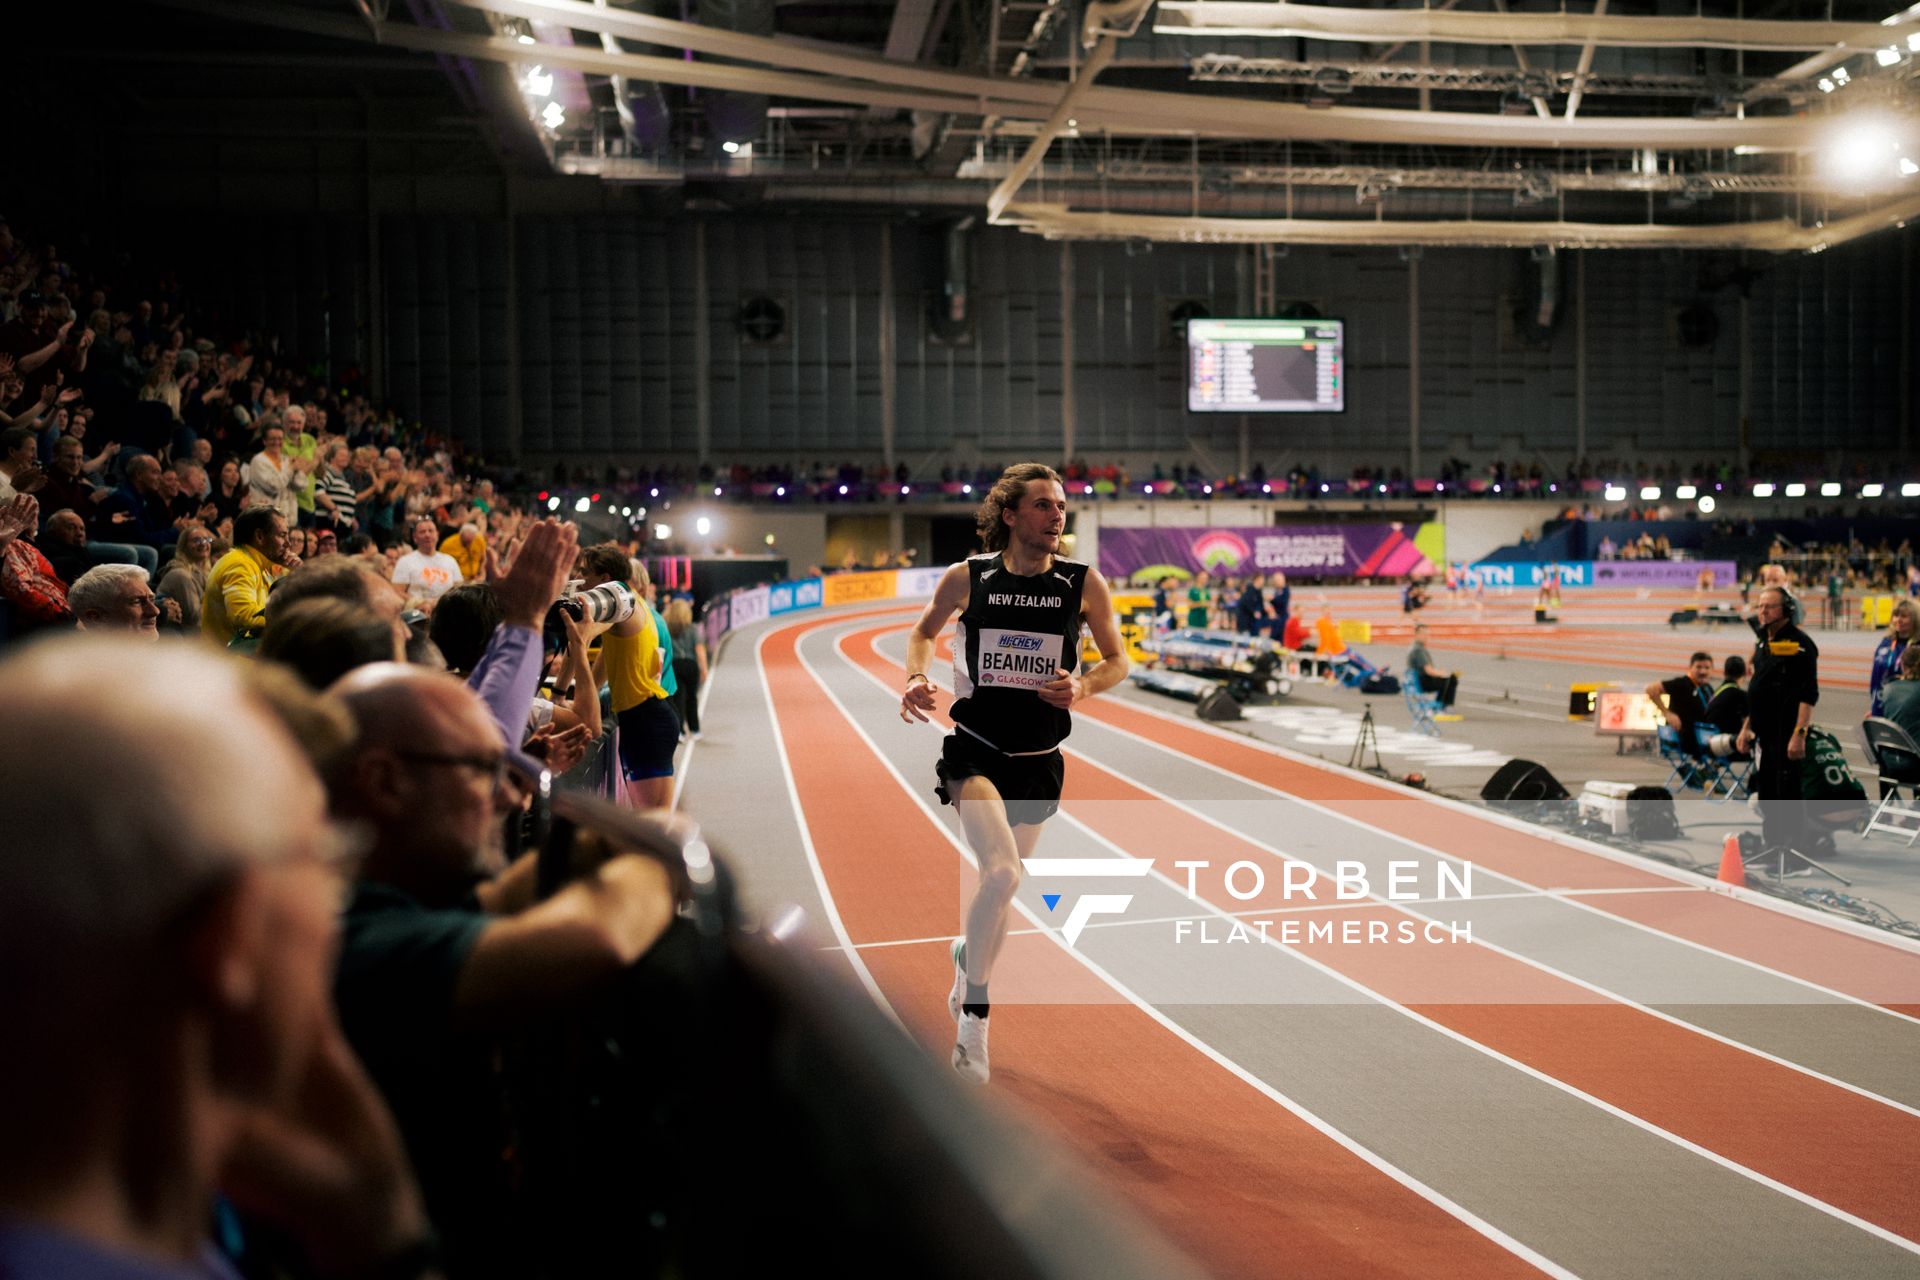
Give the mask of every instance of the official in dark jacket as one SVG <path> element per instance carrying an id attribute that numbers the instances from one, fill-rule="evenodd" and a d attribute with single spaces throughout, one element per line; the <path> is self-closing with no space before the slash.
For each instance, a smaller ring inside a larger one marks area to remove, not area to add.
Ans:
<path id="1" fill-rule="evenodd" d="M 1747 720 L 1738 737 L 1738 748 L 1748 752 L 1757 741 L 1760 755 L 1755 774 L 1755 793 L 1761 800 L 1764 836 L 1769 845 L 1790 845 L 1813 838 L 1804 830 L 1800 772 L 1807 748 L 1806 736 L 1819 695 L 1817 671 L 1818 650 L 1808 635 L 1790 621 L 1793 610 L 1792 595 L 1782 587 L 1767 587 L 1759 593 L 1755 622 L 1760 636 L 1752 666 Z"/>

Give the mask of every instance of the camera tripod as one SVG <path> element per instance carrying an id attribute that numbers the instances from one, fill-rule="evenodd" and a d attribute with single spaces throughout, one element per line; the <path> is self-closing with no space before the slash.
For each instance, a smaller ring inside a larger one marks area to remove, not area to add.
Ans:
<path id="1" fill-rule="evenodd" d="M 1767 847 L 1760 852 L 1743 859 L 1743 866 L 1763 873 L 1779 883 L 1790 875 L 1817 872 L 1835 880 L 1845 886 L 1851 887 L 1853 883 L 1792 845 L 1780 844 Z"/>
<path id="2" fill-rule="evenodd" d="M 1378 747 L 1375 721 L 1370 702 L 1363 704 L 1364 710 L 1351 754 L 1347 763 L 1348 767 L 1386 776 L 1387 772 L 1381 761 Z M 1369 752 L 1372 756 L 1372 764 L 1365 763 Z"/>

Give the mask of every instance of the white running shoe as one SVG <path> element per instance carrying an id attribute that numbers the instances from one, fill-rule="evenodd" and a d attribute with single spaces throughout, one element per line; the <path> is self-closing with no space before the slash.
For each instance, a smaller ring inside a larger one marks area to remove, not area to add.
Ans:
<path id="1" fill-rule="evenodd" d="M 950 950 L 955 970 L 954 982 L 949 995 L 948 1006 L 950 1017 L 957 1021 L 961 1018 L 967 981 L 966 973 L 961 960 L 964 944 L 964 939 L 955 939 Z"/>
<path id="2" fill-rule="evenodd" d="M 989 1078 L 987 1039 L 989 1019 L 963 1013 L 958 1022 L 957 1037 L 952 1059 L 955 1070 L 964 1078 L 974 1083 L 984 1084 Z"/>

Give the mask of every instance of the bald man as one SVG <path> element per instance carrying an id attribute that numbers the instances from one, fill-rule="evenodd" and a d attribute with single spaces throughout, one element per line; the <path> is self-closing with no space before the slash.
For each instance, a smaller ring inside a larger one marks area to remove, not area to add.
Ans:
<path id="1" fill-rule="evenodd" d="M 236 665 L 186 646 L 153 647 L 120 637 L 71 636 L 29 648 L 0 665 L 0 704 L 7 707 L 8 732 L 0 737 L 0 776 L 8 779 L 7 855 L 0 862 L 0 1018 L 10 1044 L 0 1068 L 0 1276 L 231 1276 L 206 1243 L 216 1192 L 291 1233 L 309 1268 L 326 1277 L 387 1274 L 425 1247 L 425 1220 L 391 1120 L 344 1042 L 326 996 L 336 925 L 338 837 L 326 821 L 321 787 L 285 732 L 241 685 Z M 280 821 L 263 828 L 225 787 L 271 798 Z"/>
<path id="2" fill-rule="evenodd" d="M 463 683 L 420 668 L 384 663 L 357 668 L 333 687 L 359 724 L 359 739 L 330 780 L 333 812 L 367 830 L 372 842 L 347 909 L 335 992 L 344 1028 L 400 1121 L 453 1274 L 534 1274 L 538 1269 L 520 1225 L 502 1155 L 508 1136 L 493 1068 L 495 1035 L 527 1029 L 639 959 L 665 930 L 674 912 L 673 888 L 661 864 L 637 855 L 613 856 L 546 901 L 535 902 L 535 854 L 501 867 L 503 820 L 513 804 L 505 781 L 507 745 L 485 703 Z"/>

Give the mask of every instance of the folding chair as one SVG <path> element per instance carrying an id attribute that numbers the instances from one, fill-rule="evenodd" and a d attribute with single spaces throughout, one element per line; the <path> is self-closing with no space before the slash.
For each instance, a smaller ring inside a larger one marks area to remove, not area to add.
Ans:
<path id="1" fill-rule="evenodd" d="M 1668 790 L 1700 789 L 1709 791 L 1718 784 L 1719 766 L 1713 757 L 1694 753 L 1683 746 L 1679 734 L 1669 726 L 1663 724 L 1657 731 L 1656 738 L 1661 759 L 1671 765 L 1670 771 L 1662 785 Z"/>
<path id="2" fill-rule="evenodd" d="M 1409 672 L 1408 677 L 1402 684 L 1403 696 L 1412 720 L 1412 731 L 1427 736 L 1440 736 L 1440 731 L 1433 717 L 1441 710 L 1438 696 L 1415 688 L 1413 673 Z"/>
<path id="3" fill-rule="evenodd" d="M 1705 780 L 1705 799 L 1721 803 L 1746 799 L 1751 791 L 1749 779 L 1756 762 L 1752 756 L 1742 757 L 1719 756 L 1712 752 L 1711 741 L 1720 731 L 1716 725 L 1702 722 L 1694 726 L 1698 754 L 1695 759 L 1704 761 L 1710 766 Z"/>
<path id="4" fill-rule="evenodd" d="M 1875 762 L 1884 793 L 1863 832 L 1868 835 L 1883 830 L 1907 837 L 1906 844 L 1910 848 L 1920 836 L 1920 745 L 1895 722 L 1881 717 L 1869 717 L 1860 725 L 1860 735 L 1869 756 Z M 1903 802 L 1903 789 L 1910 794 Z"/>

